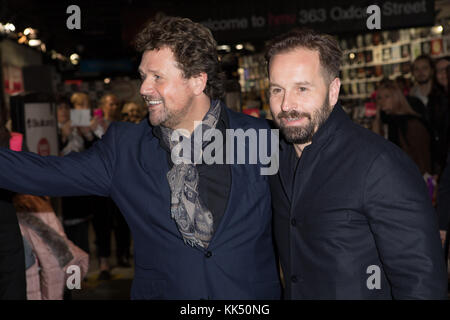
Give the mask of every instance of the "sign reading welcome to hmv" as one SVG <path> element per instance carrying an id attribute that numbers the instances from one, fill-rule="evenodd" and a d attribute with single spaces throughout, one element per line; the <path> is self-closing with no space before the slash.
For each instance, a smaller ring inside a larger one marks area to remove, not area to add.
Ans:
<path id="1" fill-rule="evenodd" d="M 378 5 L 380 9 L 381 21 L 381 30 L 434 25 L 434 0 L 390 0 L 386 1 L 374 0 L 233 0 L 209 0 L 181 1 L 153 0 L 148 5 L 141 7 L 131 6 L 125 9 L 122 16 L 123 34 L 123 41 L 128 44 L 141 29 L 142 25 L 150 18 L 159 13 L 172 16 L 187 17 L 210 28 L 219 44 L 223 42 L 232 42 L 258 40 L 265 40 L 296 27 L 309 27 L 322 32 L 331 34 L 350 33 L 364 33 L 369 31 L 366 24 L 368 18 L 367 7 L 374 5 Z"/>
<path id="2" fill-rule="evenodd" d="M 234 1 L 222 3 L 215 8 L 208 8 L 210 12 L 202 17 L 195 17 L 194 13 L 192 18 L 211 29 L 218 40 L 223 41 L 239 38 L 258 38 L 265 39 L 279 33 L 295 27 L 309 27 L 322 32 L 334 34 L 352 32 L 367 32 L 366 21 L 369 16 L 366 11 L 369 5 L 378 5 L 381 10 L 381 30 L 397 28 L 434 25 L 434 1 L 420 0 L 402 0 L 380 1 L 369 0 L 353 1 L 349 0 L 339 1 L 290 1 L 280 0 L 278 1 L 243 1 L 238 5 L 230 6 Z M 197 12 L 197 16 L 203 14 Z"/>

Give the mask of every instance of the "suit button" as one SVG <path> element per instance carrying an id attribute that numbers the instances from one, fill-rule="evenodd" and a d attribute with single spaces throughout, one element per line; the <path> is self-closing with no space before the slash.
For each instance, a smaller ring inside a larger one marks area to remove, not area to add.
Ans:
<path id="1" fill-rule="evenodd" d="M 206 257 L 209 258 L 212 256 L 212 252 L 211 251 L 207 251 L 205 254 Z"/>
<path id="2" fill-rule="evenodd" d="M 296 226 L 297 223 L 295 218 L 294 218 L 292 219 L 291 220 L 291 224 L 292 226 Z"/>
<path id="3" fill-rule="evenodd" d="M 294 283 L 297 283 L 298 281 L 298 279 L 295 275 L 291 277 L 291 281 Z"/>

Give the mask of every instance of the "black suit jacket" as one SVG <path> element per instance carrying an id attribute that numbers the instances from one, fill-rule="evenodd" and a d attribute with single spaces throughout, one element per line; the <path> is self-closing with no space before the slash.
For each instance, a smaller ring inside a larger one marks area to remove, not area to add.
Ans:
<path id="1" fill-rule="evenodd" d="M 0 189 L 0 300 L 7 300 L 26 299 L 25 257 L 24 253 L 23 242 L 15 210 L 11 201 L 12 193 L 6 190 Z"/>
<path id="2" fill-rule="evenodd" d="M 439 229 L 445 231 L 449 229 L 450 219 L 450 151 L 447 157 L 446 165 L 440 178 L 439 185 L 437 203 L 437 210 L 439 218 Z"/>
<path id="3" fill-rule="evenodd" d="M 403 151 L 390 142 L 352 122 L 340 106 L 336 105 L 328 119 L 315 135 L 311 144 L 305 148 L 300 159 L 296 165 L 294 147 L 284 141 L 280 141 L 280 169 L 278 174 L 271 177 L 271 185 L 274 214 L 274 232 L 285 280 L 285 299 L 445 299 L 447 295 L 447 275 L 438 233 L 437 218 L 428 195 L 428 191 L 416 165 Z"/>

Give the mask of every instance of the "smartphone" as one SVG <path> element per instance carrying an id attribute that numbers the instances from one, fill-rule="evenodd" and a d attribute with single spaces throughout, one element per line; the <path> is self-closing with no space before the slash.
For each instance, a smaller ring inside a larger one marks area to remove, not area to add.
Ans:
<path id="1" fill-rule="evenodd" d="M 98 108 L 99 109 L 95 109 L 93 113 L 94 117 L 98 119 L 99 120 L 101 120 L 103 117 L 103 113 L 102 109 Z"/>

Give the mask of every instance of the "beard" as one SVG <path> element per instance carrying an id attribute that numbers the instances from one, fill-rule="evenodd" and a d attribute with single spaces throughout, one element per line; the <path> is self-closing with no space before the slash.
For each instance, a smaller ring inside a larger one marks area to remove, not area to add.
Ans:
<path id="1" fill-rule="evenodd" d="M 158 126 L 159 125 L 167 128 L 174 129 L 181 123 L 188 113 L 190 108 L 188 107 L 191 105 L 192 99 L 189 99 L 186 104 L 182 108 L 177 110 L 173 110 L 167 107 L 163 98 L 161 105 L 157 107 L 157 109 L 152 110 L 151 108 L 149 111 L 149 115 L 148 115 L 150 123 L 154 126 Z M 147 98 L 150 100 L 152 98 Z"/>
<path id="2" fill-rule="evenodd" d="M 328 93 L 322 105 L 319 109 L 315 110 L 312 115 L 309 113 L 303 112 L 299 112 L 296 110 L 292 110 L 288 112 L 282 111 L 274 118 L 278 124 L 283 135 L 287 141 L 287 142 L 295 144 L 303 144 L 311 142 L 314 135 L 317 131 L 325 122 L 328 118 L 332 111 L 332 109 L 329 103 Z M 308 123 L 302 126 L 287 126 L 282 124 L 284 123 L 280 120 L 284 118 L 284 119 L 291 118 L 304 118 L 308 119 Z"/>

